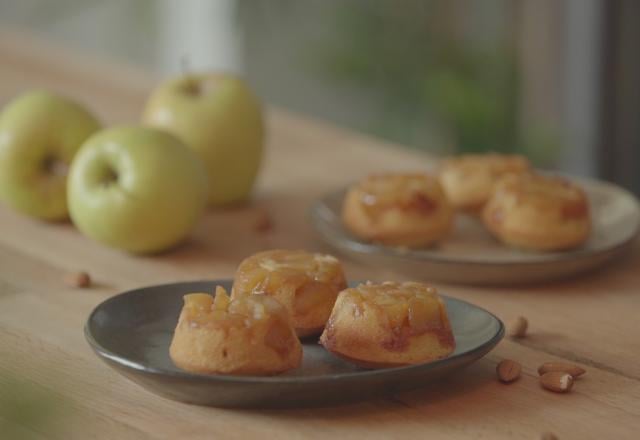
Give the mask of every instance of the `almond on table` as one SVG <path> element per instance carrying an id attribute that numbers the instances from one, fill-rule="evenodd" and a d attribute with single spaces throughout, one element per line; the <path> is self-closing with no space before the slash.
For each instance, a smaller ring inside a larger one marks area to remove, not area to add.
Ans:
<path id="1" fill-rule="evenodd" d="M 274 228 L 274 223 L 272 218 L 268 211 L 264 210 L 260 210 L 257 215 L 256 219 L 254 223 L 254 230 L 259 233 L 265 234 L 271 232 Z"/>
<path id="2" fill-rule="evenodd" d="M 573 377 L 569 374 L 564 372 L 556 371 L 544 373 L 540 378 L 540 383 L 542 387 L 548 390 L 553 391 L 559 393 L 565 393 L 570 391 L 573 385 L 574 381 Z"/>
<path id="3" fill-rule="evenodd" d="M 579 366 L 574 364 L 563 362 L 548 362 L 541 365 L 538 369 L 539 376 L 549 372 L 562 372 L 570 374 L 574 378 L 581 376 L 586 373 L 586 370 Z"/>
<path id="4" fill-rule="evenodd" d="M 504 383 L 510 383 L 516 380 L 520 377 L 521 373 L 521 365 L 517 362 L 513 360 L 509 359 L 505 359 L 497 364 L 496 370 L 499 380 Z"/>
<path id="5" fill-rule="evenodd" d="M 511 324 L 509 328 L 509 333 L 511 337 L 518 338 L 523 338 L 526 336 L 528 328 L 528 320 L 522 316 L 518 316 Z"/>
<path id="6" fill-rule="evenodd" d="M 82 271 L 80 272 L 76 272 L 67 274 L 64 279 L 65 283 L 72 287 L 81 288 L 85 288 L 91 286 L 91 278 L 87 272 Z"/>

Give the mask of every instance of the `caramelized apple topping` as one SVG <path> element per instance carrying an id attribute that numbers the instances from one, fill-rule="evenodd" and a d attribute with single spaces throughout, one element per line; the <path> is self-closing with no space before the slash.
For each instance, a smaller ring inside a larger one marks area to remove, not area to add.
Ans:
<path id="1" fill-rule="evenodd" d="M 333 302 L 328 303 L 327 299 L 332 297 L 335 299 L 338 292 L 326 283 L 323 283 L 315 281 L 311 281 L 304 284 L 299 288 L 296 291 L 294 302 L 294 308 L 297 313 L 303 315 L 324 305 L 332 306 Z"/>
<path id="2" fill-rule="evenodd" d="M 191 322 L 193 326 L 204 324 L 209 320 L 212 309 L 213 302 L 213 298 L 211 295 L 204 293 L 195 293 L 191 294 L 184 295 L 185 308 L 184 306 L 183 312 L 187 320 Z"/>
<path id="3" fill-rule="evenodd" d="M 216 286 L 216 292 L 213 304 L 213 310 L 227 311 L 230 301 L 229 296 L 225 288 L 221 286 Z"/>
<path id="4" fill-rule="evenodd" d="M 431 326 L 432 328 L 434 322 L 438 323 L 442 323 L 441 314 L 441 309 L 438 303 L 427 301 L 422 298 L 416 298 L 418 297 L 409 299 L 408 308 L 408 318 L 409 324 L 413 332 L 418 334 L 426 332 Z"/>
<path id="5" fill-rule="evenodd" d="M 210 309 L 213 303 L 213 298 L 210 294 L 202 293 L 192 293 L 184 296 L 185 305 L 191 309 L 201 311 L 205 311 Z"/>
<path id="6" fill-rule="evenodd" d="M 582 189 L 569 181 L 561 177 L 532 175 L 520 176 L 509 175 L 499 182 L 495 195 L 506 198 L 511 198 L 516 205 L 524 202 L 536 204 L 542 210 L 548 211 L 554 209 L 562 219 L 570 220 L 583 218 L 589 215 L 589 203 Z"/>
<path id="7" fill-rule="evenodd" d="M 494 177 L 499 177 L 509 173 L 521 173 L 530 169 L 530 164 L 528 160 L 522 156 L 497 154 L 469 154 L 450 159 L 445 162 L 444 168 L 450 171 L 456 171 L 461 177 L 465 177 L 479 173 L 486 173 Z"/>
<path id="8" fill-rule="evenodd" d="M 443 324 L 441 301 L 433 287 L 418 283 L 408 282 L 404 283 L 387 282 L 380 284 L 363 284 L 354 289 L 350 289 L 350 296 L 358 314 L 362 314 L 362 304 L 369 304 L 384 311 L 391 329 L 396 333 L 400 334 L 404 328 L 408 328 L 411 334 L 422 334 L 435 325 Z"/>
<path id="9" fill-rule="evenodd" d="M 285 321 L 279 320 L 274 320 L 265 334 L 264 342 L 268 346 L 275 350 L 280 356 L 285 357 L 288 353 L 291 346 L 292 346 L 294 335 L 290 328 L 287 325 Z"/>
<path id="10" fill-rule="evenodd" d="M 420 212 L 424 214 L 429 214 L 435 211 L 438 205 L 433 199 L 424 194 L 420 193 L 415 193 L 405 202 L 399 205 L 401 209 L 406 210 Z"/>
<path id="11" fill-rule="evenodd" d="M 260 253 L 246 259 L 239 267 L 234 286 L 234 294 L 258 293 L 288 290 L 292 296 L 302 287 L 311 281 L 331 284 L 337 292 L 346 286 L 342 269 L 338 260 L 330 255 L 308 253 L 303 251 L 279 250 L 273 250 Z"/>
<path id="12" fill-rule="evenodd" d="M 562 217 L 567 220 L 578 219 L 582 219 L 589 214 L 589 206 L 586 200 L 579 200 L 570 202 L 564 204 L 562 208 Z"/>
<path id="13" fill-rule="evenodd" d="M 438 206 L 435 200 L 439 197 L 440 187 L 435 179 L 423 174 L 396 174 L 392 175 L 377 175 L 371 176 L 360 183 L 358 187 L 361 192 L 360 200 L 369 214 L 374 215 L 389 209 L 397 209 L 419 213 L 426 215 L 436 210 Z"/>
<path id="14" fill-rule="evenodd" d="M 302 251 L 271 251 L 258 261 L 259 267 L 269 272 L 286 271 L 293 271 L 303 273 L 310 277 L 316 278 L 320 278 L 322 274 L 329 273 L 336 270 L 336 267 L 339 263 L 337 259 L 331 255 L 317 254 L 312 254 Z"/>
<path id="15" fill-rule="evenodd" d="M 217 286 L 215 298 L 208 294 L 202 293 L 187 294 L 184 298 L 185 304 L 184 313 L 191 326 L 195 327 L 203 325 L 209 325 L 226 327 L 237 326 L 249 327 L 259 322 L 266 321 L 275 316 L 279 319 L 287 319 L 287 313 L 283 306 L 274 299 L 264 295 L 256 295 L 231 299 L 223 287 Z"/>

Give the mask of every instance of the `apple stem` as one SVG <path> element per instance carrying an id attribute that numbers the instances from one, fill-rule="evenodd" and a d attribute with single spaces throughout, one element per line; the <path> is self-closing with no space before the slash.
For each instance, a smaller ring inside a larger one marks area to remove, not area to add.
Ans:
<path id="1" fill-rule="evenodd" d="M 103 186 L 107 187 L 118 180 L 118 174 L 113 169 L 109 168 L 106 173 L 103 180 L 102 181 Z"/>
<path id="2" fill-rule="evenodd" d="M 46 173 L 56 176 L 65 176 L 68 171 L 68 167 L 66 163 L 59 159 L 54 156 L 46 156 L 43 162 L 43 167 Z"/>

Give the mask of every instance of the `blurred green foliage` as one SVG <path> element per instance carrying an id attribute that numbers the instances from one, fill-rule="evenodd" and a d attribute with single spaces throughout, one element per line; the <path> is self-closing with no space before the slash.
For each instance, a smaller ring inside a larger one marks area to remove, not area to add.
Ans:
<path id="1" fill-rule="evenodd" d="M 447 152 L 471 152 L 492 151 L 525 153 L 538 163 L 550 162 L 557 152 L 559 144 L 556 137 L 539 129 L 519 129 L 518 113 L 520 88 L 516 54 L 512 42 L 505 37 L 488 45 L 476 44 L 459 31 L 462 26 L 451 13 L 451 2 L 439 0 L 407 0 L 400 3 L 392 1 L 363 2 L 355 1 L 340 2 L 335 5 L 332 23 L 332 39 L 318 42 L 314 54 L 320 56 L 312 64 L 329 78 L 362 88 L 374 95 L 382 110 L 380 120 L 372 121 L 371 132 L 415 147 Z M 437 131 L 442 145 L 434 147 L 432 136 L 414 137 L 412 127 L 424 127 L 425 131 Z"/>
<path id="2" fill-rule="evenodd" d="M 66 416 L 67 402 L 59 397 L 53 392 L 38 386 L 31 382 L 22 381 L 12 377 L 0 377 L 0 439 L 7 440 L 30 440 L 38 438 L 49 438 L 56 437 L 56 431 L 60 426 L 59 419 Z"/>

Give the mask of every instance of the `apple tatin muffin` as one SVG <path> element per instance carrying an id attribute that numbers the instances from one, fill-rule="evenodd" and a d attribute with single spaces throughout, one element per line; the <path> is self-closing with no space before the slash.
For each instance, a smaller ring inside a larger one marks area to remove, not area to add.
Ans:
<path id="1" fill-rule="evenodd" d="M 440 181 L 451 204 L 456 210 L 474 214 L 480 214 L 483 207 L 490 197 L 499 179 L 508 174 L 522 174 L 530 172 L 531 166 L 529 162 L 525 157 L 518 155 L 506 155 L 494 153 L 486 154 L 467 154 L 448 159 L 444 162 L 439 175 Z"/>
<path id="2" fill-rule="evenodd" d="M 561 177 L 537 175 L 523 175 L 521 176 L 508 176 L 499 182 L 493 195 L 483 210 L 483 221 L 488 230 L 500 241 L 511 246 L 525 249 L 545 251 L 564 250 L 578 246 L 588 239 L 591 228 L 591 220 L 589 203 L 584 191 L 577 185 Z"/>
<path id="3" fill-rule="evenodd" d="M 208 374 L 253 375 L 274 375 L 298 367 L 302 358 L 302 348 L 291 324 L 289 316 L 285 308 L 275 300 L 265 295 L 254 295 L 245 297 L 230 299 L 223 287 L 217 287 L 215 298 L 208 294 L 202 293 L 187 294 L 184 298 L 184 303 L 170 348 L 170 356 L 176 366 L 190 372 Z"/>
<path id="4" fill-rule="evenodd" d="M 342 209 L 343 224 L 357 237 L 364 240 L 391 246 L 401 246 L 415 248 L 429 246 L 446 237 L 452 228 L 453 212 L 437 179 L 426 174 L 397 174 L 372 175 L 352 186 L 348 191 L 344 199 Z"/>
<path id="5" fill-rule="evenodd" d="M 423 363 L 443 358 L 451 354 L 455 347 L 455 342 L 444 302 L 433 287 L 418 282 L 385 282 L 381 284 L 367 283 L 342 291 L 338 297 L 330 318 L 320 340 L 322 345 L 329 351 L 346 360 L 366 368 L 381 368 Z"/>
<path id="6" fill-rule="evenodd" d="M 298 337 L 317 335 L 321 332 L 330 314 L 339 292 L 347 286 L 343 269 L 339 260 L 330 255 L 294 250 L 271 250 L 257 253 L 245 259 L 239 266 L 235 275 L 232 297 L 237 297 L 249 294 L 266 294 L 278 300 L 289 312 Z"/>

